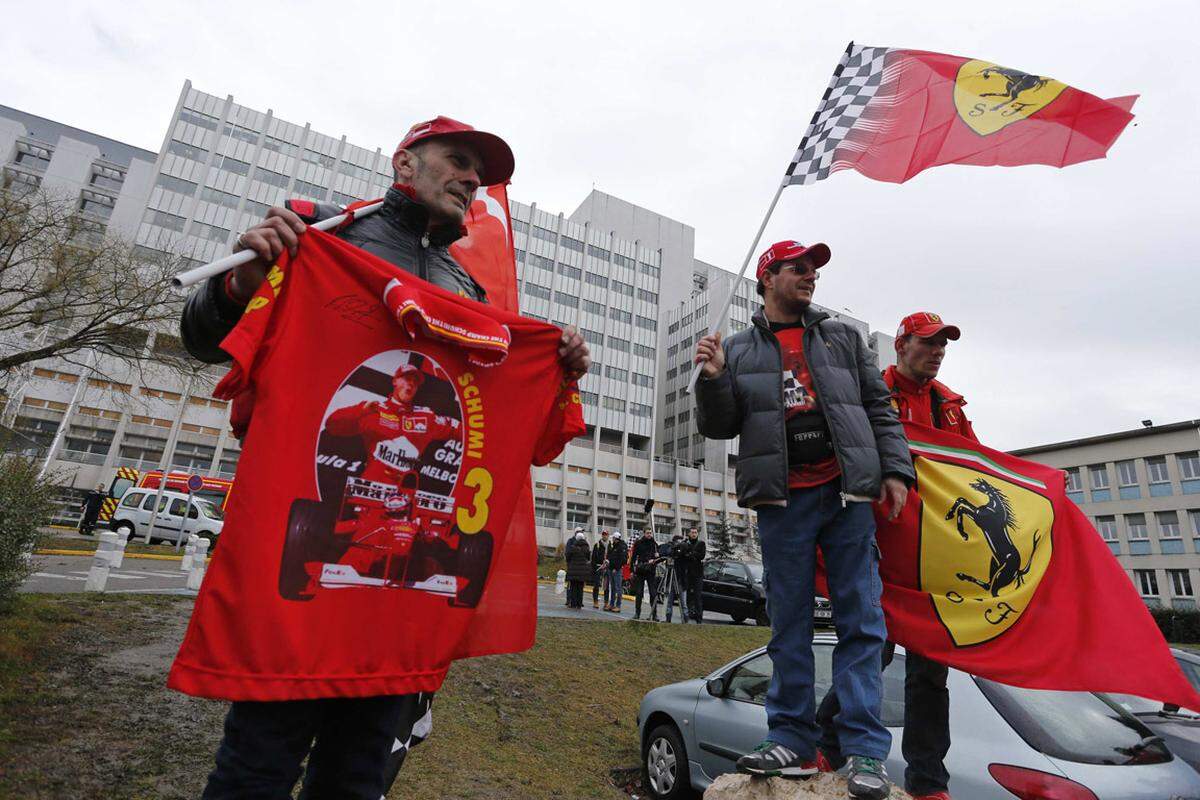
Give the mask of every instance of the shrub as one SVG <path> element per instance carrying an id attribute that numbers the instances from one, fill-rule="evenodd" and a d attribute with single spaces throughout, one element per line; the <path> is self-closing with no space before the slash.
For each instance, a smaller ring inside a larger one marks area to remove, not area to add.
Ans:
<path id="1" fill-rule="evenodd" d="M 1200 643 L 1200 611 L 1158 607 L 1152 607 L 1151 613 L 1167 641 L 1174 643 Z"/>
<path id="2" fill-rule="evenodd" d="M 6 608 L 13 598 L 17 589 L 28 576 L 33 568 L 30 556 L 40 528 L 49 522 L 53 508 L 53 486 L 47 478 L 39 475 L 39 466 L 36 461 L 16 456 L 0 457 L 0 610 Z"/>

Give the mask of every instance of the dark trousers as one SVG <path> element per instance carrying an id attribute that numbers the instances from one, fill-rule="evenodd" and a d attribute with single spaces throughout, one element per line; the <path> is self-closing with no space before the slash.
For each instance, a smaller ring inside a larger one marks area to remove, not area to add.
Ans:
<path id="1" fill-rule="evenodd" d="M 84 535 L 92 535 L 98 519 L 99 511 L 93 513 L 85 512 L 80 521 L 78 531 Z"/>
<path id="2" fill-rule="evenodd" d="M 949 697 L 947 687 L 948 667 L 909 651 L 905 657 L 905 702 L 902 753 L 906 762 L 905 787 L 910 794 L 928 794 L 948 790 L 948 773 L 943 762 L 950 748 L 949 719 Z M 841 709 L 835 691 L 829 690 L 817 711 L 817 721 L 821 728 L 820 747 L 833 766 L 839 767 L 844 760 L 839 747 L 834 719 Z M 895 645 L 889 641 L 883 653 L 883 668 L 892 661 Z"/>
<path id="3" fill-rule="evenodd" d="M 578 580 L 571 580 L 567 582 L 567 607 L 581 608 L 583 603 L 583 589 L 584 581 L 580 579 Z"/>
<path id="4" fill-rule="evenodd" d="M 594 605 L 598 603 L 604 577 L 604 571 L 598 567 L 593 570 L 592 585 L 592 597 Z"/>
<path id="5" fill-rule="evenodd" d="M 635 598 L 635 615 L 639 617 L 641 613 L 644 590 L 648 588 L 652 612 L 656 615 L 657 610 L 654 605 L 656 596 L 658 589 L 658 578 L 656 574 L 645 576 L 640 575 L 635 572 L 632 581 L 632 593 Z"/>
<path id="6" fill-rule="evenodd" d="M 684 575 L 683 581 L 687 608 L 687 617 L 698 624 L 702 623 L 703 605 L 702 592 L 703 575 L 700 567 L 696 567 L 694 574 L 690 571 Z"/>
<path id="7" fill-rule="evenodd" d="M 299 800 L 379 800 L 388 790 L 409 748 L 429 733 L 424 721 L 432 695 L 415 693 L 408 695 L 268 702 L 233 702 L 224 723 L 224 735 L 216 755 L 216 763 L 201 800 L 287 800 L 300 775 L 302 761 L 309 756 Z M 393 744 L 399 739 L 402 745 L 393 755 Z"/>

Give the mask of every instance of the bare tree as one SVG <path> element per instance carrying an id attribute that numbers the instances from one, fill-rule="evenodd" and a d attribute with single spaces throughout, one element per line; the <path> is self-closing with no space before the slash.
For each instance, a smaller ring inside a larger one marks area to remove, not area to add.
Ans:
<path id="1" fill-rule="evenodd" d="M 0 389 L 18 377 L 18 368 L 54 357 L 83 367 L 94 366 L 99 358 L 114 359 L 138 371 L 151 364 L 188 374 L 200 366 L 189 359 L 174 336 L 162 336 L 153 348 L 147 344 L 151 331 L 176 331 L 183 298 L 170 285 L 170 278 L 184 266 L 185 260 L 177 255 L 158 253 L 102 233 L 100 224 L 84 217 L 74 203 L 40 190 L 22 192 L 0 187 Z"/>

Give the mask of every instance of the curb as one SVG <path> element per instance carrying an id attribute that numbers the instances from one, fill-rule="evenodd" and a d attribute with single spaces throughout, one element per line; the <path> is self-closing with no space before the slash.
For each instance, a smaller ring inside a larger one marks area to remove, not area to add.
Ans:
<path id="1" fill-rule="evenodd" d="M 94 555 L 94 550 L 46 549 L 38 549 L 34 551 L 34 555 L 88 556 Z M 183 557 L 179 555 L 149 554 L 125 553 L 124 558 L 136 559 L 159 560 L 180 561 Z"/>
<path id="2" fill-rule="evenodd" d="M 542 578 L 537 578 L 537 584 L 555 586 L 558 581 Z M 632 602 L 636 602 L 636 598 L 627 594 L 622 594 L 623 599 Z"/>

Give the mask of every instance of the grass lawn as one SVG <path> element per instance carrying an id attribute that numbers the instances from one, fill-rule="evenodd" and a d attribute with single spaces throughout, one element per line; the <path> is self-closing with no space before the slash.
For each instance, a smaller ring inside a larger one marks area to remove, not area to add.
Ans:
<path id="1" fill-rule="evenodd" d="M 13 611 L 0 617 L 0 798 L 193 798 L 199 795 L 219 738 L 225 704 L 182 696 L 164 689 L 165 672 L 182 637 L 191 599 L 135 595 L 21 595 Z M 622 798 L 614 784 L 636 769 L 640 760 L 634 719 L 643 693 L 656 685 L 701 675 L 767 640 L 768 632 L 762 628 L 729 626 L 659 626 L 642 623 L 542 619 L 535 647 L 525 653 L 458 662 L 434 704 L 434 731 L 429 741 L 414 750 L 389 798 Z"/>

